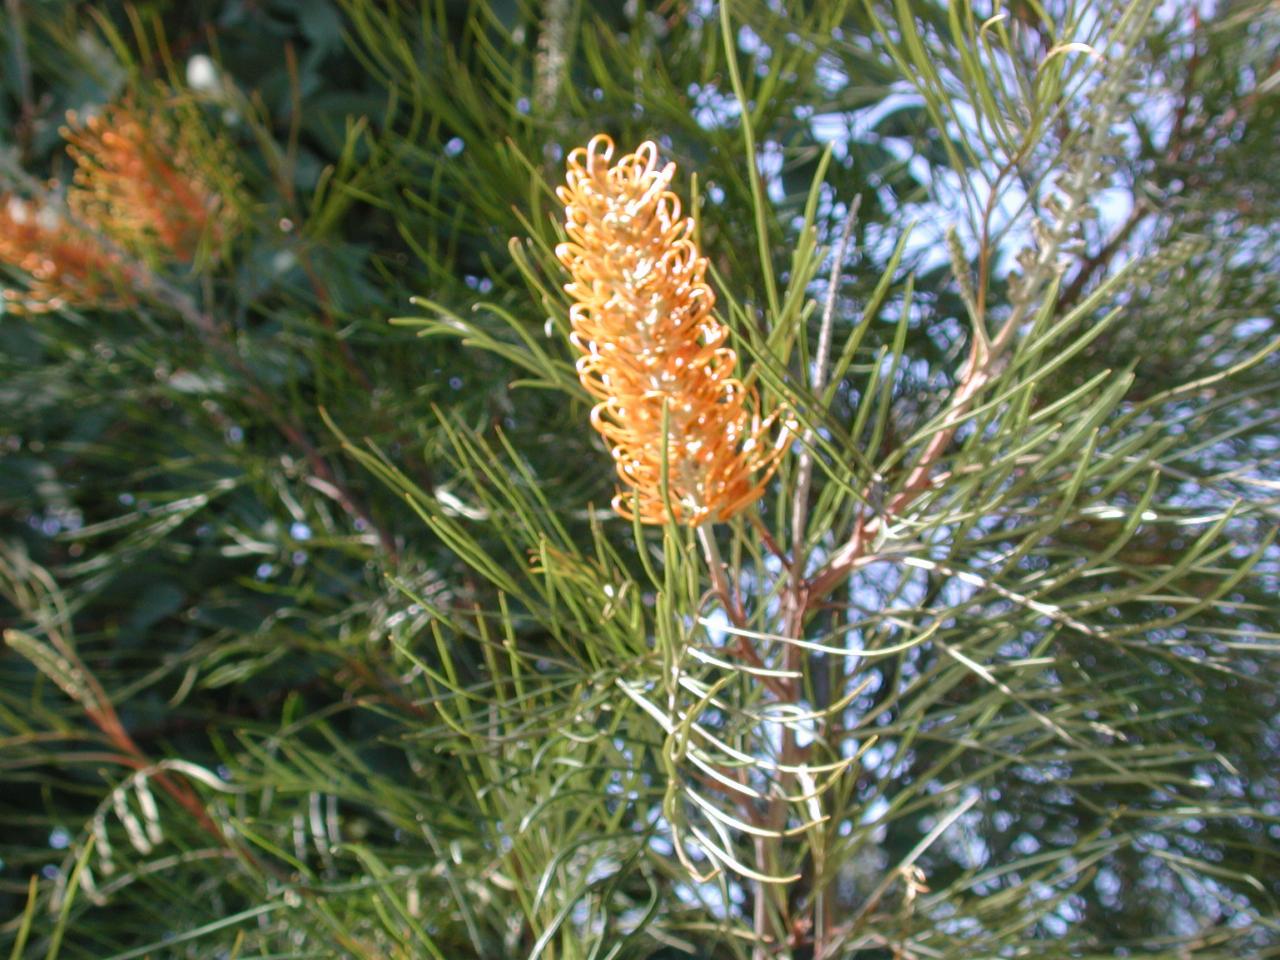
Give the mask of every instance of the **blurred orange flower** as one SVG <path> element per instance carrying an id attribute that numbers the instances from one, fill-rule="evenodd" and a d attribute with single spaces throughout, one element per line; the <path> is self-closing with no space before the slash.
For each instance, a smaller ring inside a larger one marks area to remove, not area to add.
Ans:
<path id="1" fill-rule="evenodd" d="M 186 262 L 192 260 L 203 241 L 216 256 L 230 235 L 234 208 L 212 180 L 214 156 L 202 155 L 201 146 L 216 153 L 220 151 L 218 143 L 198 145 L 194 133 L 158 111 L 145 112 L 127 99 L 81 121 L 74 112 L 68 112 L 68 125 L 61 130 L 77 167 L 68 198 L 69 207 L 81 221 L 95 225 L 133 253 Z"/>
<path id="2" fill-rule="evenodd" d="M 0 260 L 32 275 L 26 292 L 7 291 L 3 294 L 11 308 L 34 312 L 52 311 L 62 306 L 111 308 L 135 302 L 130 286 L 146 268 L 129 259 L 190 262 L 202 246 L 217 258 L 235 230 L 238 188 L 234 178 L 227 175 L 229 155 L 223 143 L 203 138 L 197 127 L 171 119 L 172 112 L 145 112 L 128 99 L 82 121 L 72 111 L 62 132 L 77 168 L 62 210 L 49 201 L 27 201 L 6 195 L 0 196 Z"/>
<path id="3" fill-rule="evenodd" d="M 126 267 L 89 232 L 69 223 L 51 207 L 39 207 L 12 196 L 0 195 L 0 262 L 8 263 L 28 273 L 32 280 L 25 291 L 5 290 L 3 295 L 10 310 L 26 312 L 47 312 L 64 307 L 121 306 L 132 302 Z"/>
<path id="4" fill-rule="evenodd" d="M 728 329 L 713 316 L 714 294 L 704 279 L 707 264 L 693 241 L 693 219 L 681 216 L 681 201 L 670 190 L 675 164 L 660 165 L 656 145 L 649 141 L 611 165 L 615 144 L 601 134 L 568 156 L 566 185 L 556 191 L 565 205 L 567 241 L 555 251 L 573 278 L 565 289 L 576 302 L 570 309 L 571 341 L 582 354 L 576 365 L 582 384 L 598 400 L 590 419 L 611 448 L 624 488 L 615 495 L 612 506 L 622 516 L 653 524 L 668 523 L 667 503 L 677 523 L 693 525 L 724 520 L 759 498 L 786 444 L 784 430 L 773 444 L 765 438 L 778 414 L 761 419 L 757 394 L 734 376 L 738 355 L 726 344 Z"/>

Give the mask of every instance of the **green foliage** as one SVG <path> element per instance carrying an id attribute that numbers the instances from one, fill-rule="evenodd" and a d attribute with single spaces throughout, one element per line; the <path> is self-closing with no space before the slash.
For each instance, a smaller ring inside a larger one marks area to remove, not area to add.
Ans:
<path id="1" fill-rule="evenodd" d="M 0 314 L 0 947 L 12 957 L 543 957 L 1239 957 L 1280 951 L 1276 487 L 1277 355 L 1277 14 L 1267 3 L 1224 3 L 1184 21 L 1149 0 L 1036 3 L 537 3 L 470 0 L 101 5 L 8 0 L 0 27 L 0 191 L 30 196 L 71 170 L 58 133 L 63 115 L 161 84 L 228 181 L 242 185 L 244 226 L 227 255 L 180 267 L 146 256 L 134 309 Z M 571 362 L 556 188 L 567 152 L 602 131 L 628 150 L 649 136 L 671 158 L 747 378 L 792 420 L 792 447 L 759 506 L 717 528 L 641 528 L 607 511 L 613 477 Z"/>

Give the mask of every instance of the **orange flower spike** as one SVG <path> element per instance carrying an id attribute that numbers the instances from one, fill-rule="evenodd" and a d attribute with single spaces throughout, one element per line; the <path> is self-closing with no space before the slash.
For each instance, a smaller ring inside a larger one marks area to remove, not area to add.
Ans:
<path id="1" fill-rule="evenodd" d="M 203 237 L 208 235 L 216 248 L 228 235 L 227 214 L 218 191 L 201 175 L 182 134 L 159 114 L 144 114 L 128 102 L 107 107 L 100 115 L 87 118 L 82 124 L 74 113 L 68 113 L 68 126 L 62 131 L 78 170 L 68 200 L 73 212 L 83 221 L 98 224 L 124 246 L 134 251 L 157 251 L 168 260 L 191 261 Z"/>
<path id="2" fill-rule="evenodd" d="M 681 201 L 669 188 L 675 173 L 674 162 L 660 167 L 655 143 L 646 142 L 613 165 L 614 143 L 602 134 L 568 156 L 566 185 L 556 191 L 565 206 L 567 241 L 555 251 L 573 279 L 565 288 L 575 302 L 570 310 L 571 342 L 582 353 L 576 366 L 583 386 L 598 400 L 590 421 L 610 446 L 622 483 L 612 505 L 621 516 L 655 525 L 670 520 L 661 487 L 665 457 L 668 497 L 676 522 L 692 525 L 725 520 L 760 497 L 785 447 L 785 432 L 771 445 L 764 439 L 778 413 L 761 420 L 757 395 L 734 376 L 738 355 L 725 344 L 729 330 L 713 316 L 714 294 L 704 279 L 707 265 L 693 240 L 693 219 L 681 216 Z"/>
<path id="3" fill-rule="evenodd" d="M 95 237 L 71 224 L 48 208 L 40 209 L 15 197 L 0 194 L 0 261 L 30 274 L 30 284 L 25 292 L 6 290 L 4 296 L 10 310 L 34 313 L 47 312 L 66 306 L 78 308 L 97 307 L 117 307 L 130 302 L 127 271 L 113 254 L 102 246 Z"/>

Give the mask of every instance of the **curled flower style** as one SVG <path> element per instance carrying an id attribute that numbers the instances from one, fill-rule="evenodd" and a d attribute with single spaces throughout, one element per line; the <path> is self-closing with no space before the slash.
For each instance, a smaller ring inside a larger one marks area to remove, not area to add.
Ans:
<path id="1" fill-rule="evenodd" d="M 39 207 L 13 196 L 0 196 L 0 261 L 30 274 L 30 283 L 25 291 L 5 290 L 3 295 L 10 310 L 33 313 L 48 312 L 66 306 L 78 308 L 121 306 L 131 302 L 126 267 L 90 233 L 69 222 L 50 206 Z"/>
<path id="2" fill-rule="evenodd" d="M 693 240 L 693 219 L 682 216 L 680 200 L 670 189 L 675 163 L 660 165 L 656 145 L 649 141 L 611 165 L 615 144 L 601 134 L 568 156 L 566 185 L 556 191 L 565 205 L 567 241 L 555 253 L 573 277 L 565 289 L 576 302 L 570 309 L 571 342 L 582 353 L 576 366 L 583 386 L 598 400 L 590 420 L 609 445 L 622 483 L 612 505 L 620 515 L 654 525 L 668 522 L 667 502 L 676 522 L 691 525 L 725 520 L 761 496 L 783 450 L 785 432 L 772 444 L 765 438 L 778 414 L 761 419 L 757 394 L 734 376 L 738 355 L 727 345 L 728 329 L 713 316 L 714 294 L 704 278 L 707 264 Z"/>
<path id="3" fill-rule="evenodd" d="M 73 112 L 68 113 L 68 125 L 61 130 L 77 168 L 67 201 L 78 219 L 98 226 L 129 251 L 185 262 L 192 260 L 203 240 L 216 253 L 231 233 L 231 208 L 212 180 L 208 155 L 198 162 L 194 132 L 184 129 L 159 112 L 144 112 L 128 100 L 105 108 L 100 114 L 82 120 Z"/>

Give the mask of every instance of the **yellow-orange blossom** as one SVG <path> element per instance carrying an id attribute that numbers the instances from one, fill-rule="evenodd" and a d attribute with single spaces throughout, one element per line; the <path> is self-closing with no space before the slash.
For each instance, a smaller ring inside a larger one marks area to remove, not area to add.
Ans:
<path id="1" fill-rule="evenodd" d="M 676 165 L 660 165 L 656 145 L 649 141 L 611 165 L 615 144 L 601 134 L 568 155 L 567 183 L 556 192 L 565 205 L 567 242 L 557 246 L 557 255 L 573 277 L 565 289 L 576 302 L 570 309 L 571 341 L 582 354 L 576 365 L 581 382 L 597 401 L 590 420 L 609 444 L 624 488 L 614 497 L 613 506 L 622 516 L 656 524 L 669 522 L 663 495 L 664 425 L 668 499 L 676 522 L 692 525 L 726 519 L 759 497 L 783 450 L 783 437 L 770 444 L 765 437 L 777 413 L 761 420 L 757 395 L 734 376 L 738 355 L 725 344 L 729 330 L 713 317 L 714 294 L 705 281 L 706 262 L 692 238 L 693 219 L 681 216 L 681 201 L 669 189 Z"/>

